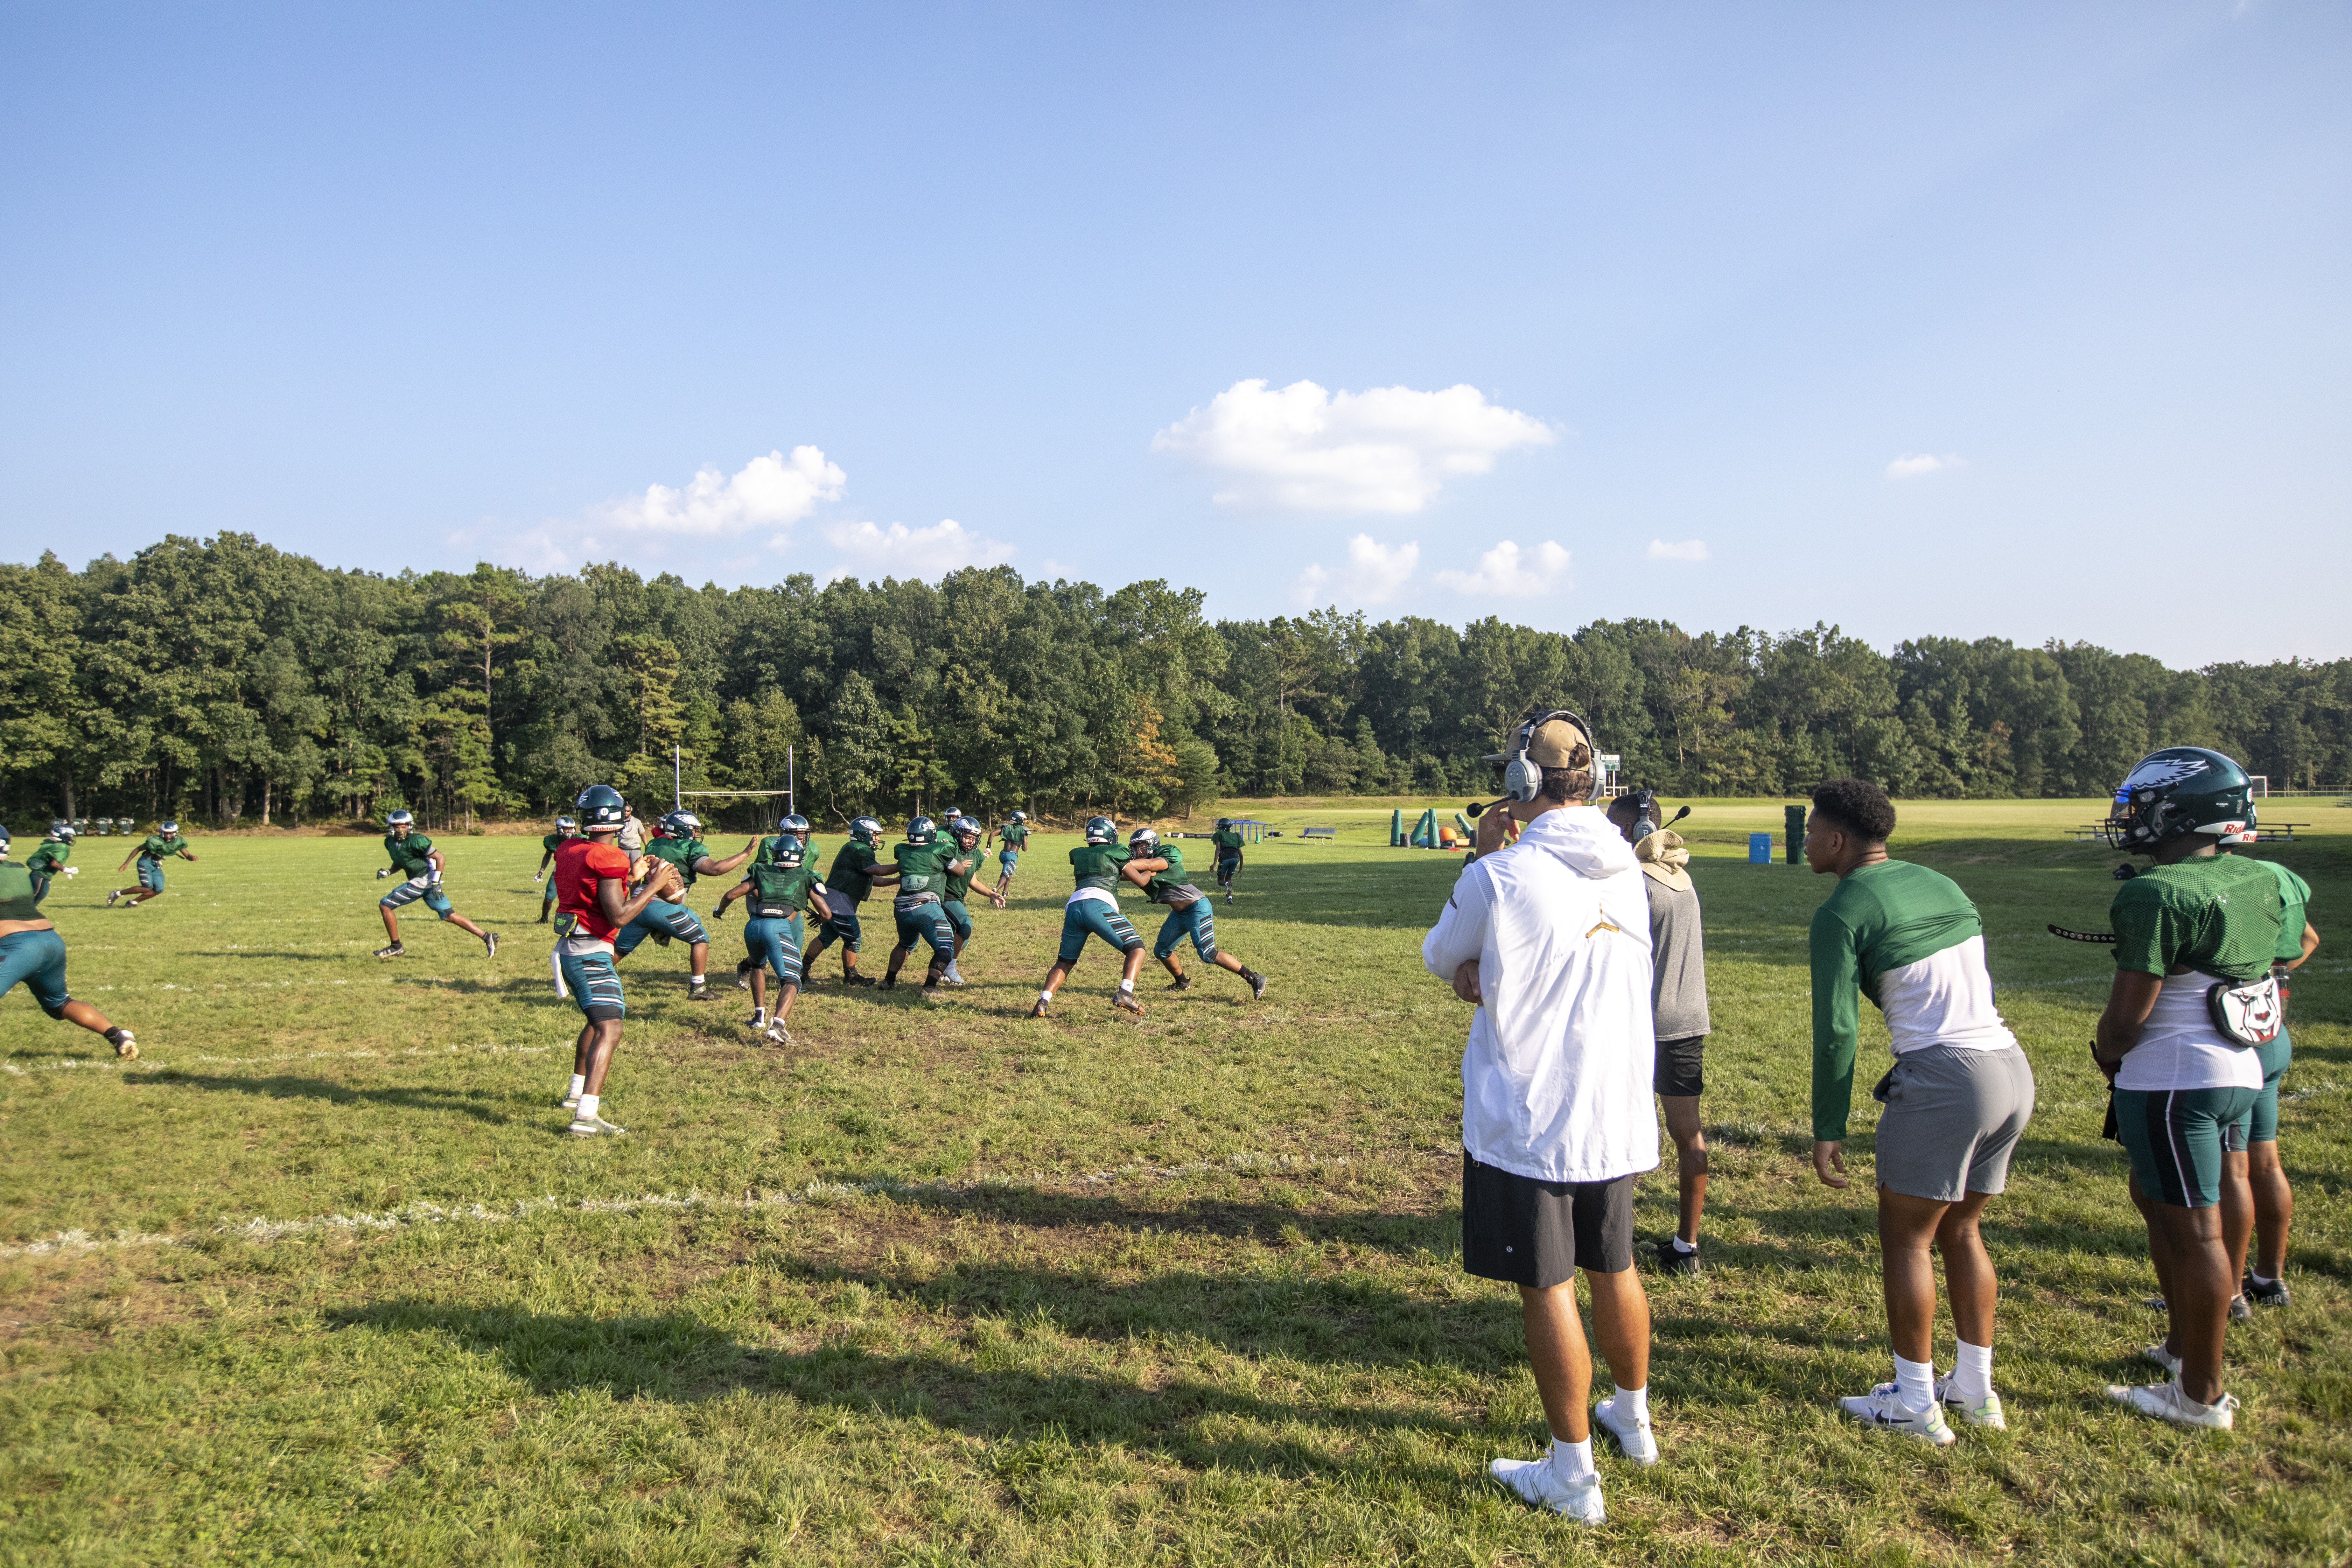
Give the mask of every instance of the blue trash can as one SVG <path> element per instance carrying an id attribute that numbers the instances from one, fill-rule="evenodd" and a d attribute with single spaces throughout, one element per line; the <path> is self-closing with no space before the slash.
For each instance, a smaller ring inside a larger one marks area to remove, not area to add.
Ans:
<path id="1" fill-rule="evenodd" d="M 1748 860 L 1749 864 L 1769 865 L 1773 863 L 1772 844 L 1772 835 L 1768 832 L 1755 832 L 1748 836 Z"/>

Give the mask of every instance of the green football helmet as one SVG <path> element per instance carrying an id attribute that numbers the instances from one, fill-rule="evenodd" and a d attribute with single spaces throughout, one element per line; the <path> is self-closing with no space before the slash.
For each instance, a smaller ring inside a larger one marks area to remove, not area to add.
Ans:
<path id="1" fill-rule="evenodd" d="M 906 832 L 906 842 L 917 846 L 926 846 L 935 843 L 938 834 L 937 826 L 931 817 L 925 816 L 919 816 L 910 820 Z"/>
<path id="2" fill-rule="evenodd" d="M 1023 810 L 1015 809 L 1010 815 L 1009 820 L 1015 824 L 1024 824 L 1028 821 L 1027 814 Z"/>
<path id="3" fill-rule="evenodd" d="M 48 835 L 51 839 L 69 842 L 77 837 L 78 830 L 76 826 L 72 821 L 65 819 L 58 819 L 52 822 Z"/>
<path id="4" fill-rule="evenodd" d="M 2256 820 L 2250 779 L 2237 761 L 2205 747 L 2162 747 L 2137 762 L 2116 792 L 2113 811 L 2103 826 L 2109 843 L 2130 852 L 2148 853 L 2175 839 L 2192 833 L 2211 836 L 2222 844 L 2252 841 Z"/>
<path id="5" fill-rule="evenodd" d="M 1216 820 L 1215 826 L 1217 830 L 1226 830 L 1232 826 L 1232 819 L 1225 817 L 1221 817 Z"/>
<path id="6" fill-rule="evenodd" d="M 618 828 L 623 825 L 628 814 L 625 801 L 617 790 L 607 784 L 594 784 L 583 789 L 575 799 L 574 807 L 584 827 L 592 829 L 601 826 Z"/>
<path id="7" fill-rule="evenodd" d="M 877 819 L 865 815 L 853 819 L 849 825 L 849 831 L 852 841 L 870 846 L 876 845 L 883 830 L 883 826 Z"/>
<path id="8" fill-rule="evenodd" d="M 658 820 L 657 827 L 664 836 L 679 839 L 690 839 L 699 836 L 703 826 L 698 816 L 691 811 L 679 809 L 665 815 Z"/>
<path id="9" fill-rule="evenodd" d="M 176 820 L 163 821 L 159 826 L 159 832 L 165 837 L 173 837 L 178 834 L 180 826 Z"/>
<path id="10" fill-rule="evenodd" d="M 1139 826 L 1131 833 L 1129 842 L 1129 853 L 1140 856 L 1147 856 L 1159 847 L 1159 837 L 1154 829 L 1148 826 Z"/>
<path id="11" fill-rule="evenodd" d="M 800 868 L 805 861 L 805 846 L 788 832 L 779 835 L 771 844 L 771 863 L 782 868 L 791 869 Z"/>
<path id="12" fill-rule="evenodd" d="M 555 820 L 555 826 L 559 832 L 567 835 L 577 834 L 579 824 L 574 817 L 568 816 L 559 816 Z"/>
<path id="13" fill-rule="evenodd" d="M 414 826 L 414 815 L 406 809 L 396 809 L 389 814 L 386 819 L 387 829 L 392 837 L 404 837 Z M 163 824 L 161 830 L 167 836 L 175 831 L 176 824 Z"/>
<path id="14" fill-rule="evenodd" d="M 1097 816 L 1088 819 L 1084 826 L 1084 836 L 1086 843 L 1092 845 L 1113 843 L 1117 837 L 1116 823 L 1109 816 Z"/>
<path id="15" fill-rule="evenodd" d="M 797 813 L 793 813 L 781 819 L 779 825 L 780 831 L 784 834 L 793 836 L 804 842 L 810 834 L 811 825 L 806 817 Z"/>

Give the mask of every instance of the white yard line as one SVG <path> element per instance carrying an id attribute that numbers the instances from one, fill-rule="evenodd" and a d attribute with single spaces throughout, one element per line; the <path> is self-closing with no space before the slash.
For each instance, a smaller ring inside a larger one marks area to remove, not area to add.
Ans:
<path id="1" fill-rule="evenodd" d="M 421 1200 L 392 1210 L 278 1220 L 260 1217 L 223 1222 L 209 1230 L 178 1234 L 121 1232 L 102 1237 L 81 1230 L 66 1230 L 29 1243 L 0 1246 L 0 1258 L 61 1257 L 138 1247 L 185 1246 L 211 1237 L 261 1243 L 333 1231 L 388 1231 L 425 1225 L 511 1222 L 541 1214 L 595 1215 L 670 1210 L 757 1211 L 882 1195 L 966 1195 L 985 1191 L 1033 1192 L 1053 1184 L 1107 1185 L 1128 1180 L 1162 1181 L 1204 1173 L 1274 1174 L 1349 1167 L 1367 1163 L 1347 1157 L 1307 1157 L 1237 1154 L 1223 1160 L 1165 1166 L 1134 1163 L 1074 1176 L 1032 1175 L 1026 1179 L 986 1178 L 970 1184 L 906 1183 L 879 1178 L 858 1184 L 813 1182 L 793 1192 L 724 1198 L 698 1193 L 564 1200 L 551 1196 L 519 1201 L 497 1208 L 478 1203 L 448 1206 Z"/>
<path id="2" fill-rule="evenodd" d="M 181 1057 L 143 1056 L 132 1062 L 98 1058 L 66 1058 L 21 1066 L 15 1060 L 0 1061 L 0 1070 L 19 1076 L 47 1071 L 171 1068 L 176 1061 L 224 1065 L 271 1065 L 331 1058 L 379 1058 L 474 1055 L 542 1054 L 562 1048 L 553 1045 L 537 1046 L 479 1045 L 383 1050 L 376 1049 L 325 1050 L 263 1057 L 234 1057 L 209 1055 Z"/>

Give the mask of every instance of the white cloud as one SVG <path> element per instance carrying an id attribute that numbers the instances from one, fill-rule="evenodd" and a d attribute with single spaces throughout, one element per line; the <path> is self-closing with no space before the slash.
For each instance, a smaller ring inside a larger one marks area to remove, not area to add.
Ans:
<path id="1" fill-rule="evenodd" d="M 951 519 L 929 527 L 910 530 L 901 522 L 885 528 L 869 521 L 837 523 L 824 529 L 824 539 L 848 558 L 826 575 L 827 582 L 852 575 L 931 579 L 965 566 L 997 564 L 1008 560 L 1015 552 L 1011 544 L 979 536 Z"/>
<path id="2" fill-rule="evenodd" d="M 1649 560 L 1687 563 L 1704 563 L 1711 558 L 1711 552 L 1704 541 L 1695 540 L 1674 543 L 1654 539 L 1648 546 L 1646 553 Z"/>
<path id="3" fill-rule="evenodd" d="M 730 479 L 716 467 L 705 467 L 682 489 L 655 483 L 643 492 L 589 510 L 587 522 L 592 529 L 698 539 L 733 537 L 757 527 L 788 526 L 808 515 L 820 500 L 836 500 L 846 481 L 845 472 L 814 446 L 800 446 L 787 458 L 779 450 L 752 459 Z"/>
<path id="4" fill-rule="evenodd" d="M 1525 552 L 1515 542 L 1506 540 L 1481 554 L 1475 574 L 1449 569 L 1435 574 L 1437 583 L 1465 595 L 1509 597 L 1527 597 L 1571 588 L 1574 583 L 1567 576 L 1571 561 L 1570 552 L 1549 540 Z"/>
<path id="5" fill-rule="evenodd" d="M 1353 605 L 1376 605 L 1388 602 L 1401 590 L 1417 568 L 1420 553 L 1417 542 L 1387 546 L 1360 532 L 1349 540 L 1349 563 L 1345 571 L 1336 574 L 1318 563 L 1310 564 L 1301 574 L 1294 595 L 1299 604 L 1310 605 L 1326 596 L 1327 584 L 1338 584 L 1337 596 Z"/>
<path id="6" fill-rule="evenodd" d="M 1888 463 L 1884 471 L 1885 478 L 1900 480 L 1927 476 L 1945 470 L 1967 466 L 1964 458 L 1953 454 L 1937 455 L 1922 453 L 1901 455 Z"/>
<path id="7" fill-rule="evenodd" d="M 1529 415 L 1489 404 L 1483 394 L 1465 384 L 1432 393 L 1397 386 L 1334 394 L 1303 379 L 1276 392 L 1263 379 L 1243 380 L 1153 437 L 1151 447 L 1222 475 L 1231 487 L 1214 493 L 1217 505 L 1304 512 L 1417 513 L 1451 478 L 1489 473 L 1500 453 L 1554 441 L 1557 432 Z"/>

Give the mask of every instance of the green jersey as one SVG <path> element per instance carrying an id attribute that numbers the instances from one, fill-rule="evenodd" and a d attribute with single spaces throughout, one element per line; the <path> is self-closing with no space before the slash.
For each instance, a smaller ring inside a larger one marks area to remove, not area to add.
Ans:
<path id="1" fill-rule="evenodd" d="M 557 832 L 543 836 L 542 844 L 545 856 L 551 857 L 575 836 L 571 834 Z"/>
<path id="2" fill-rule="evenodd" d="M 1025 824 L 1008 823 L 999 830 L 998 837 L 1004 847 L 1017 851 L 1024 847 L 1030 831 Z"/>
<path id="3" fill-rule="evenodd" d="M 0 861 L 0 921 L 35 921 L 46 918 L 39 911 L 35 873 L 26 864 Z"/>
<path id="4" fill-rule="evenodd" d="M 1237 827 L 1214 830 L 1211 836 L 1211 840 L 1216 850 L 1216 858 L 1221 860 L 1239 858 L 1245 841 L 1244 834 Z"/>
<path id="5" fill-rule="evenodd" d="M 184 854 L 189 847 L 189 842 L 180 835 L 166 836 L 152 834 L 145 837 L 138 852 L 140 858 L 159 860 L 171 856 Z"/>
<path id="6" fill-rule="evenodd" d="M 2283 903 L 2281 934 L 2274 960 L 2284 963 L 2302 957 L 2302 937 L 2308 921 L 2309 886 L 2304 879 L 2282 865 L 2270 861 L 2254 861 L 2272 874 L 2279 888 Z"/>
<path id="7" fill-rule="evenodd" d="M 1117 845 L 1081 845 L 1068 852 L 1078 890 L 1096 889 L 1115 894 L 1120 879 L 1119 869 L 1129 858 L 1128 850 Z"/>
<path id="8" fill-rule="evenodd" d="M 1181 848 L 1172 844 L 1161 844 L 1150 858 L 1163 858 L 1167 863 L 1165 868 L 1154 874 L 1146 885 L 1145 893 L 1154 902 L 1171 902 L 1180 900 L 1186 905 L 1202 895 L 1189 884 Z"/>
<path id="9" fill-rule="evenodd" d="M 682 873 L 687 888 L 692 888 L 698 879 L 697 864 L 709 854 L 707 846 L 698 838 L 681 839 L 658 835 L 645 845 L 645 852 L 675 867 Z"/>
<path id="10" fill-rule="evenodd" d="M 2228 980 L 2248 980 L 2264 973 L 2285 944 L 2283 889 L 2265 863 L 2217 853 L 2147 868 L 2122 885 L 2114 897 L 2110 912 L 2118 969 L 2162 976 L 2179 970 L 2195 971 Z"/>
<path id="11" fill-rule="evenodd" d="M 1850 871 L 1814 913 L 1810 929 L 1813 1021 L 1813 1137 L 1822 1141 L 1843 1140 L 1850 1110 L 1859 1025 L 1857 994 L 1867 996 L 1885 1015 L 1896 1054 L 1940 1044 L 1977 1049 L 2013 1047 L 2016 1042 L 1994 1007 L 1991 981 L 1984 963 L 1981 921 L 1976 908 L 1955 881 L 1924 866 L 1892 859 Z"/>
<path id="12" fill-rule="evenodd" d="M 977 844 L 968 851 L 958 845 L 950 845 L 942 851 L 941 865 L 947 875 L 941 896 L 950 901 L 961 901 L 968 896 L 972 879 L 982 865 L 983 853 Z M 949 868 L 952 864 L 961 861 L 963 868 L 960 871 Z"/>
<path id="13" fill-rule="evenodd" d="M 795 911 L 805 910 L 822 920 L 831 912 L 815 900 L 825 888 L 813 866 L 782 867 L 772 861 L 753 864 L 747 871 L 745 880 L 752 889 L 747 899 L 751 918 L 790 918 Z"/>
<path id="14" fill-rule="evenodd" d="M 71 847 L 70 840 L 50 839 L 43 842 L 24 863 L 30 873 L 37 879 L 47 879 L 67 864 L 70 857 Z"/>
<path id="15" fill-rule="evenodd" d="M 950 847 L 932 843 L 924 845 L 900 844 L 892 852 L 899 872 L 897 895 L 901 900 L 927 894 L 945 898 L 946 868 Z"/>
<path id="16" fill-rule="evenodd" d="M 779 859 L 778 846 L 789 836 L 779 834 L 761 837 L 758 842 L 753 858 L 754 864 L 770 864 Z M 804 862 L 813 867 L 818 862 L 819 857 L 813 845 L 803 844 Z"/>
<path id="17" fill-rule="evenodd" d="M 430 837 L 413 831 L 404 838 L 387 834 L 383 842 L 393 869 L 411 878 L 426 875 L 432 871 L 431 855 L 434 847 Z"/>
<path id="18" fill-rule="evenodd" d="M 845 896 L 854 904 L 865 902 L 873 890 L 872 878 L 877 858 L 873 846 L 852 840 L 837 851 L 826 880 L 831 890 Z"/>

